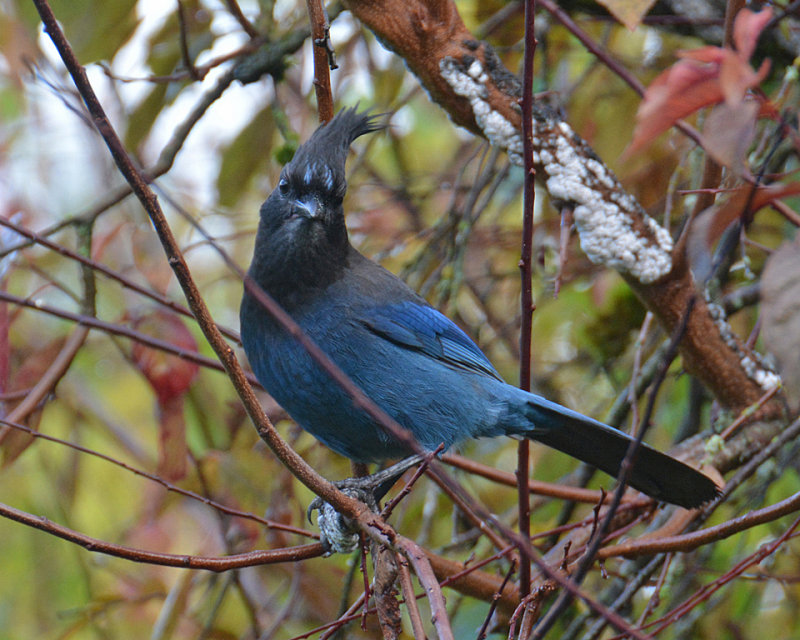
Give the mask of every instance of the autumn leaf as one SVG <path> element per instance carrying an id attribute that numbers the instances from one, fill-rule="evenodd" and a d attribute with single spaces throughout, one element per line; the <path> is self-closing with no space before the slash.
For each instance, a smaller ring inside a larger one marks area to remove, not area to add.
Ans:
<path id="1" fill-rule="evenodd" d="M 733 37 L 737 52 L 744 60 L 749 60 L 755 50 L 756 45 L 761 32 L 772 19 L 772 9 L 768 7 L 757 13 L 747 9 L 744 9 L 738 13 L 734 25 L 734 33 Z"/>
<path id="2" fill-rule="evenodd" d="M 765 266 L 762 278 L 762 335 L 765 346 L 775 356 L 784 385 L 784 390 L 794 413 L 800 408 L 800 342 L 797 338 L 800 334 L 800 265 L 800 245 L 797 240 L 782 246 L 770 256 Z"/>
<path id="3" fill-rule="evenodd" d="M 132 359 L 153 388 L 160 404 L 186 393 L 199 368 L 197 364 L 143 345 L 136 342 L 132 349 Z M 143 333 L 161 338 L 184 350 L 193 352 L 197 351 L 197 343 L 182 321 L 173 314 L 163 311 L 157 311 L 138 317 L 133 323 L 135 329 Z"/>
<path id="4" fill-rule="evenodd" d="M 800 194 L 800 183 L 783 184 L 777 183 L 769 186 L 757 187 L 750 184 L 743 185 L 735 189 L 717 203 L 704 211 L 692 222 L 687 248 L 687 254 L 696 279 L 702 283 L 711 275 L 712 261 L 711 249 L 718 238 L 735 222 L 745 214 L 755 212 L 773 202 L 789 196 Z"/>
<path id="5" fill-rule="evenodd" d="M 631 154 L 641 149 L 681 119 L 704 107 L 725 102 L 730 109 L 735 109 L 744 102 L 746 92 L 759 84 L 766 76 L 769 70 L 769 61 L 765 60 L 757 71 L 752 68 L 749 61 L 760 33 L 772 17 L 771 9 L 767 8 L 758 13 L 745 9 L 740 11 L 736 19 L 734 33 L 735 48 L 708 46 L 680 53 L 681 60 L 657 77 L 647 89 L 637 115 L 637 122 L 632 141 L 626 153 Z"/>
<path id="6" fill-rule="evenodd" d="M 596 0 L 603 6 L 618 20 L 629 29 L 633 30 L 638 27 L 644 17 L 649 11 L 655 3 L 655 0 Z"/>
<path id="7" fill-rule="evenodd" d="M 132 359 L 154 390 L 158 401 L 159 421 L 159 455 L 158 474 L 168 481 L 177 481 L 186 475 L 187 448 L 183 410 L 183 397 L 198 373 L 199 365 L 135 342 L 132 351 Z M 133 324 L 138 331 L 165 339 L 186 351 L 197 351 L 197 343 L 182 321 L 174 315 L 163 311 L 156 311 L 136 319 Z"/>

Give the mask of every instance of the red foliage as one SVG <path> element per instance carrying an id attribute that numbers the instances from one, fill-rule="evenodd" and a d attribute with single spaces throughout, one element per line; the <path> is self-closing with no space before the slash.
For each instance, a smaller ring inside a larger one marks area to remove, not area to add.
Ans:
<path id="1" fill-rule="evenodd" d="M 132 359 L 154 389 L 159 403 L 159 453 L 158 474 L 169 481 L 178 481 L 186 475 L 187 446 L 186 442 L 182 395 L 186 392 L 198 373 L 198 365 L 135 342 L 132 351 Z M 164 311 L 155 311 L 138 319 L 133 323 L 137 330 L 166 340 L 188 351 L 196 351 L 197 345 L 195 339 L 178 317 Z"/>
<path id="2" fill-rule="evenodd" d="M 772 17 L 772 10 L 767 8 L 757 13 L 744 9 L 738 13 L 734 27 L 734 38 L 735 50 L 727 47 L 706 46 L 679 54 L 682 59 L 656 78 L 647 89 L 637 115 L 637 125 L 628 152 L 633 154 L 681 119 L 704 107 L 725 102 L 730 110 L 744 105 L 746 92 L 760 83 L 766 76 L 769 70 L 769 61 L 765 60 L 757 71 L 750 66 L 749 61 L 761 32 Z"/>
<path id="3" fill-rule="evenodd" d="M 688 256 L 697 277 L 703 281 L 710 274 L 711 262 L 711 248 L 716 241 L 731 224 L 743 217 L 784 198 L 800 194 L 800 183 L 778 183 L 767 186 L 756 187 L 750 184 L 741 185 L 720 201 L 704 211 L 693 221 L 687 249 Z"/>
<path id="4" fill-rule="evenodd" d="M 196 364 L 143 345 L 135 343 L 132 349 L 132 359 L 154 389 L 160 405 L 164 405 L 186 392 L 197 374 L 199 368 Z M 133 324 L 138 331 L 164 339 L 188 351 L 197 351 L 197 342 L 180 319 L 173 314 L 162 311 L 155 311 L 135 319 Z"/>

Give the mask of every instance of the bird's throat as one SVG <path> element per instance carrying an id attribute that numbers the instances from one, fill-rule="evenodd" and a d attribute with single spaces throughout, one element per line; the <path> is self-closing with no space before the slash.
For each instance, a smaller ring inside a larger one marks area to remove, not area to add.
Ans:
<path id="1" fill-rule="evenodd" d="M 350 246 L 345 235 L 342 242 L 319 242 L 309 235 L 300 246 L 291 247 L 281 244 L 269 243 L 269 251 L 256 251 L 248 273 L 256 282 L 263 289 L 285 309 L 290 312 L 305 301 L 340 278 L 347 265 Z"/>

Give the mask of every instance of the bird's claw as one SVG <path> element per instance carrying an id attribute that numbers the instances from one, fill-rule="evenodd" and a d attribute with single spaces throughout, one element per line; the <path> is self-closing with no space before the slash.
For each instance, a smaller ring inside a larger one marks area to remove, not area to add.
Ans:
<path id="1" fill-rule="evenodd" d="M 350 553 L 358 547 L 359 539 L 359 529 L 354 521 L 336 510 L 332 505 L 318 496 L 310 504 L 307 510 L 307 518 L 312 522 L 311 516 L 314 511 L 318 511 L 317 524 L 320 530 L 320 541 L 325 549 L 325 556 L 335 553 Z M 372 491 L 346 486 L 346 480 L 336 484 L 340 490 L 348 496 L 363 502 L 377 512 L 377 506 Z"/>
<path id="2" fill-rule="evenodd" d="M 321 542 L 326 550 L 326 555 L 336 552 L 341 553 L 350 553 L 357 547 L 359 539 L 359 529 L 351 519 L 341 514 L 330 504 L 317 496 L 308 506 L 306 514 L 309 522 L 313 524 L 312 513 L 318 510 L 317 524 L 320 530 Z M 345 479 L 334 483 L 337 488 L 347 495 L 364 503 L 374 512 L 379 512 L 379 501 L 404 472 L 422 460 L 420 456 L 414 456 L 369 476 Z"/>

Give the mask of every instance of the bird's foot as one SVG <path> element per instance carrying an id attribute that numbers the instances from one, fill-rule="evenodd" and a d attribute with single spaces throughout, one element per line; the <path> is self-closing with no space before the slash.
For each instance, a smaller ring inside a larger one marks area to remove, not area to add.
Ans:
<path id="1" fill-rule="evenodd" d="M 320 532 L 320 541 L 324 547 L 326 556 L 336 553 L 350 553 L 358 547 L 359 541 L 359 529 L 353 520 L 337 511 L 331 504 L 318 497 L 309 504 L 307 511 L 307 516 L 310 522 L 312 511 L 318 511 L 317 522 Z M 363 502 L 373 508 L 374 500 L 370 500 L 372 496 L 371 492 L 339 486 L 340 491 L 347 495 Z"/>
<path id="2" fill-rule="evenodd" d="M 311 523 L 311 514 L 318 510 L 317 524 L 320 530 L 321 542 L 326 550 L 326 555 L 333 553 L 350 553 L 357 548 L 359 541 L 359 529 L 351 519 L 338 512 L 332 505 L 317 497 L 310 504 L 307 510 L 307 517 Z M 364 503 L 374 512 L 379 512 L 379 502 L 405 471 L 424 460 L 419 456 L 412 456 L 388 468 L 368 476 L 349 478 L 334 483 L 340 491 Z"/>

